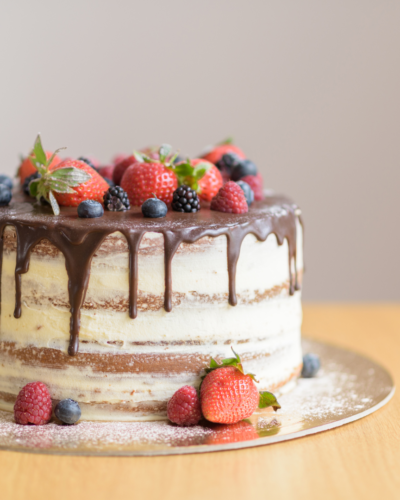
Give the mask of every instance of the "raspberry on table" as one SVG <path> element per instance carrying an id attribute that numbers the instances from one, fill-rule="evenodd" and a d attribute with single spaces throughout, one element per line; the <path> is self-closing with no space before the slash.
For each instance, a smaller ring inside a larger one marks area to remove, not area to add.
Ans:
<path id="1" fill-rule="evenodd" d="M 233 181 L 229 181 L 221 188 L 215 197 L 211 201 L 210 209 L 213 210 L 222 212 L 239 214 L 248 212 L 248 205 L 243 191 L 239 185 Z"/>
<path id="2" fill-rule="evenodd" d="M 174 393 L 174 394 L 168 403 L 167 410 L 167 415 L 169 420 L 174 423 L 183 426 L 189 426 L 198 424 L 202 417 L 200 402 L 196 389 L 191 386 L 184 386 Z"/>
<path id="3" fill-rule="evenodd" d="M 30 424 L 41 425 L 47 424 L 50 421 L 52 413 L 52 404 L 49 391 L 46 385 L 41 382 L 34 382 L 25 385 L 18 395 L 14 408 L 14 415 L 16 423 L 24 425 Z"/>

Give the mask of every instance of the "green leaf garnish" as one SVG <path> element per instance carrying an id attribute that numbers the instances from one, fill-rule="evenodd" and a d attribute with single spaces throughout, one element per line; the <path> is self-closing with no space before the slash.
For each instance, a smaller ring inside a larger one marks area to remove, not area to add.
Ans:
<path id="1" fill-rule="evenodd" d="M 262 391 L 264 392 L 260 392 L 259 408 L 262 408 L 273 407 L 274 411 L 276 411 L 281 408 L 281 406 L 278 402 L 275 396 L 271 393 L 267 391 Z"/>
<path id="2" fill-rule="evenodd" d="M 212 164 L 208 162 L 204 161 L 199 163 L 195 166 L 192 165 L 192 161 L 188 158 L 186 161 L 177 165 L 172 169 L 177 176 L 179 185 L 187 185 L 193 189 L 198 192 L 200 189 L 198 181 L 203 178 L 208 171 L 212 168 Z"/>
<path id="3" fill-rule="evenodd" d="M 223 359 L 220 364 L 216 362 L 212 357 L 210 361 L 210 366 L 204 369 L 207 374 L 216 369 L 225 367 L 232 366 L 238 369 L 241 373 L 245 375 L 249 375 L 253 380 L 257 382 L 255 378 L 254 374 L 249 373 L 245 373 L 243 367 L 241 360 L 238 354 L 234 350 L 232 346 L 231 348 L 233 353 L 235 357 Z"/>
<path id="4" fill-rule="evenodd" d="M 164 163 L 169 155 L 170 155 L 173 147 L 167 144 L 162 144 L 159 150 L 159 157 L 161 162 Z"/>
<path id="5" fill-rule="evenodd" d="M 34 160 L 39 163 L 45 166 L 47 162 L 47 158 L 44 150 L 42 146 L 40 134 L 38 134 L 35 141 L 33 149 Z"/>

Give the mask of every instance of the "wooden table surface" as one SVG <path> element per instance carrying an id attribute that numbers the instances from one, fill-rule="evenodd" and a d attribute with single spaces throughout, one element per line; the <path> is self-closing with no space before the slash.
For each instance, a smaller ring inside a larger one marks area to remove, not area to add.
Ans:
<path id="1" fill-rule="evenodd" d="M 101 458 L 48 456 L 0 451 L 0 500 L 35 500 L 48 498 L 54 500 L 81 500 L 157 499 L 170 500 L 224 498 L 239 498 L 245 500 L 262 498 L 308 500 L 353 499 L 400 499 L 400 389 L 388 404 L 377 412 L 357 422 L 315 435 L 267 446 L 230 452 L 163 457 Z M 303 335 L 358 351 L 379 362 L 389 369 L 397 382 L 400 380 L 400 305 L 305 305 L 304 311 Z"/>

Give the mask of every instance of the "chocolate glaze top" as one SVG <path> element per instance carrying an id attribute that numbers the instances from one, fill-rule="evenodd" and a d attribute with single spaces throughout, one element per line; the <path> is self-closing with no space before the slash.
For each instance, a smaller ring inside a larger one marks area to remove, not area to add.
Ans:
<path id="1" fill-rule="evenodd" d="M 90 267 L 93 255 L 107 236 L 115 232 L 120 232 L 126 237 L 129 248 L 130 287 L 129 298 L 129 316 L 134 319 L 137 315 L 138 251 L 142 237 L 147 232 L 162 233 L 164 238 L 165 284 L 164 309 L 169 312 L 172 308 L 172 284 L 171 265 L 174 254 L 181 243 L 193 243 L 205 236 L 215 237 L 223 235 L 227 236 L 227 264 L 229 279 L 229 303 L 234 307 L 237 303 L 235 283 L 236 279 L 236 266 L 240 252 L 241 244 L 245 236 L 251 232 L 262 242 L 271 234 L 275 234 L 279 245 L 287 239 L 289 250 L 289 290 L 291 295 L 298 287 L 296 260 L 296 232 L 297 206 L 286 197 L 278 195 L 267 195 L 263 201 L 253 203 L 247 214 L 231 214 L 214 211 L 204 208 L 193 214 L 180 213 L 169 210 L 165 218 L 155 219 L 144 218 L 139 207 L 126 212 L 105 212 L 104 217 L 93 219 L 78 219 L 76 208 L 63 207 L 59 216 L 55 216 L 49 206 L 43 206 L 33 203 L 21 195 L 17 195 L 10 206 L 0 208 L 0 267 L 2 260 L 4 228 L 8 225 L 14 226 L 17 234 L 17 255 L 15 273 L 16 293 L 14 317 L 21 317 L 21 275 L 29 271 L 30 250 L 43 239 L 47 239 L 57 247 L 65 256 L 67 273 L 69 278 L 68 289 L 71 312 L 69 354 L 74 356 L 79 350 L 80 310 L 84 302 L 90 276 Z M 292 274 L 292 262 L 295 272 L 294 280 Z"/>

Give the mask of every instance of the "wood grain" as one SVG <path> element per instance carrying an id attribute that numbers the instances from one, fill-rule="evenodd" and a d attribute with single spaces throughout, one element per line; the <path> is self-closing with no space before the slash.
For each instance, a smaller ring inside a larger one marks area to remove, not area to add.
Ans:
<path id="1" fill-rule="evenodd" d="M 295 440 L 253 449 L 209 454 L 163 457 L 104 458 L 46 456 L 7 452 L 0 452 L 0 500 L 37 500 L 45 498 L 60 500 L 84 500 L 154 499 L 173 500 L 219 498 L 226 497 L 248 499 L 263 498 L 307 500 L 318 499 L 400 499 L 400 396 L 399 391 L 390 403 L 376 413 L 356 422 L 334 430 Z M 303 334 L 312 338 L 322 340 L 358 351 L 381 363 L 390 370 L 396 381 L 400 380 L 400 305 L 305 305 Z"/>

